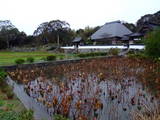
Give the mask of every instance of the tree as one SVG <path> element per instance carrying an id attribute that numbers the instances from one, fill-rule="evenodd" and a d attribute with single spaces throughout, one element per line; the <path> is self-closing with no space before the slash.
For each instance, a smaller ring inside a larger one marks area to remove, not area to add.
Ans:
<path id="1" fill-rule="evenodd" d="M 100 28 L 99 26 L 95 27 L 91 28 L 93 27 L 86 26 L 88 27 L 85 27 L 85 29 L 78 29 L 76 32 L 76 36 L 81 36 L 83 39 L 85 43 L 85 44 L 89 44 L 93 42 L 90 40 L 90 36 Z"/>
<path id="2" fill-rule="evenodd" d="M 43 42 L 41 43 L 57 43 L 58 47 L 60 43 L 63 44 L 65 40 L 68 40 L 70 39 L 69 35 L 71 32 L 70 26 L 69 23 L 68 23 L 64 21 L 57 20 L 53 20 L 49 22 L 45 22 L 39 25 L 39 26 L 34 32 L 34 36 L 35 36 Z M 64 40 L 64 38 L 65 38 L 67 39 Z M 63 41 L 60 41 L 61 40 Z"/>
<path id="3" fill-rule="evenodd" d="M 2 37 L 4 36 L 0 36 L 0 49 L 6 49 L 7 45 L 6 40 Z"/>
<path id="4" fill-rule="evenodd" d="M 2 47 L 0 44 L 0 48 L 1 50 L 3 47 L 3 49 L 11 47 L 13 42 L 16 38 L 16 36 L 20 33 L 18 29 L 8 20 L 4 20 L 6 21 L 0 21 L 0 43 L 1 45 L 2 43 Z"/>
<path id="5" fill-rule="evenodd" d="M 158 29 L 153 31 L 149 33 L 148 34 L 145 38 L 145 51 L 148 56 L 153 57 L 160 57 L 160 28 Z"/>
<path id="6" fill-rule="evenodd" d="M 26 36 L 26 39 L 24 44 L 28 44 L 34 46 L 35 46 L 35 37 L 32 35 L 28 35 L 30 36 Z"/>
<path id="7" fill-rule="evenodd" d="M 135 25 L 134 24 L 125 22 L 125 23 L 122 24 L 124 25 L 130 30 L 133 32 L 137 32 L 135 31 L 137 30 Z"/>
<path id="8" fill-rule="evenodd" d="M 141 17 L 137 22 L 137 28 L 138 30 L 142 27 L 148 23 L 153 23 L 160 24 L 160 11 L 157 12 L 153 14 L 148 14 Z"/>
<path id="9" fill-rule="evenodd" d="M 21 46 L 25 44 L 26 43 L 26 39 L 27 37 L 26 33 L 22 32 L 19 32 L 15 37 L 15 38 L 12 42 L 11 40 L 12 46 Z"/>
<path id="10" fill-rule="evenodd" d="M 16 28 L 10 29 L 6 29 L 5 27 L 1 29 L 0 34 L 2 40 L 4 40 L 2 41 L 6 43 L 6 46 L 4 47 L 8 48 L 12 46 L 11 42 L 12 44 L 13 42 L 16 38 L 17 34 L 19 34 L 18 28 L 17 30 Z"/>
<path id="11" fill-rule="evenodd" d="M 11 22 L 10 20 L 3 20 L 5 21 L 0 20 L 0 31 L 4 28 L 8 30 L 15 28 L 16 28 Z"/>

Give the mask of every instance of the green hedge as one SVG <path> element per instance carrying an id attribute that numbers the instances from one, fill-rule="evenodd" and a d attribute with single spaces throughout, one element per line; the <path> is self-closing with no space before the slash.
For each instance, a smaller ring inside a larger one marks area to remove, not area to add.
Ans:
<path id="1" fill-rule="evenodd" d="M 22 64 L 26 61 L 23 59 L 16 59 L 15 62 L 17 64 Z"/>
<path id="2" fill-rule="evenodd" d="M 46 57 L 47 62 L 48 61 L 52 61 L 56 60 L 57 56 L 55 55 L 50 55 Z"/>
<path id="3" fill-rule="evenodd" d="M 130 58 L 134 58 L 145 59 L 149 59 L 148 56 L 144 55 L 146 54 L 139 53 L 135 53 L 137 54 L 128 54 L 126 55 Z"/>
<path id="4" fill-rule="evenodd" d="M 114 55 L 117 56 L 118 55 L 120 50 L 117 48 L 113 48 L 109 49 L 109 50 L 108 54 L 110 55 Z"/>
<path id="5" fill-rule="evenodd" d="M 33 63 L 35 59 L 32 57 L 28 57 L 26 60 L 27 62 L 32 63 Z"/>
<path id="6" fill-rule="evenodd" d="M 83 53 L 77 54 L 77 56 L 82 58 L 89 57 L 102 56 L 106 56 L 107 54 L 107 52 L 93 52 L 89 53 Z"/>

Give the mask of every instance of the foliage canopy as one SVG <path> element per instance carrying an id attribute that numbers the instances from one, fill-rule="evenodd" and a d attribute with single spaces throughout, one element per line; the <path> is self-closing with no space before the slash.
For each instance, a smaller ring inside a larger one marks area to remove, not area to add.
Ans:
<path id="1" fill-rule="evenodd" d="M 145 51 L 146 55 L 151 56 L 149 57 L 154 57 L 155 58 L 160 57 L 160 29 L 157 29 L 152 32 L 148 33 L 148 34 L 145 38 Z"/>

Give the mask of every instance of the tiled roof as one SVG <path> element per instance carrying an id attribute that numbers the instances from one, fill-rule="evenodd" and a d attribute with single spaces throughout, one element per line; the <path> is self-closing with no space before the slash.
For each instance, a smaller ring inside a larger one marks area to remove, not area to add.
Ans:
<path id="1" fill-rule="evenodd" d="M 107 23 L 100 28 L 99 30 L 94 33 L 91 37 L 92 40 L 101 39 L 109 38 L 118 37 L 122 37 L 126 35 L 133 33 L 119 21 L 115 21 L 113 22 Z"/>

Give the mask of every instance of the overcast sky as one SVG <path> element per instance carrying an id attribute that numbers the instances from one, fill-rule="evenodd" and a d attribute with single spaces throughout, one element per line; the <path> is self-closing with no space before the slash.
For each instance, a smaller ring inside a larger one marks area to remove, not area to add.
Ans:
<path id="1" fill-rule="evenodd" d="M 67 21 L 70 25 L 72 29 L 84 28 L 85 26 L 89 26 L 94 27 L 100 25 L 102 25 L 108 22 L 116 20 L 120 20 L 134 23 L 142 16 L 146 14 L 154 13 L 160 10 L 160 0 L 0 0 L 0 20 L 11 20 L 12 23 L 21 31 L 25 31 L 28 35 L 33 33 L 33 32 L 38 26 L 40 24 L 47 21 L 54 20 L 58 19 Z"/>

